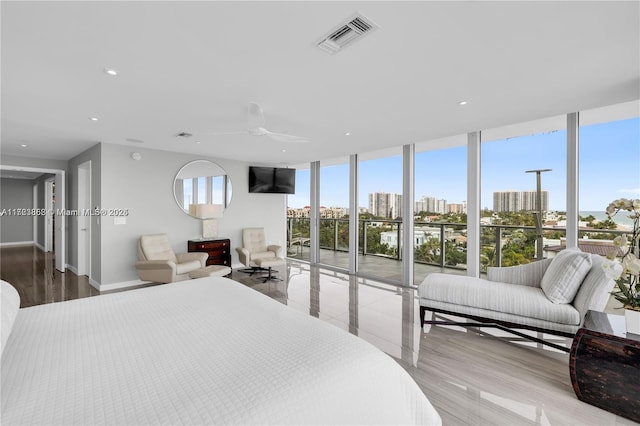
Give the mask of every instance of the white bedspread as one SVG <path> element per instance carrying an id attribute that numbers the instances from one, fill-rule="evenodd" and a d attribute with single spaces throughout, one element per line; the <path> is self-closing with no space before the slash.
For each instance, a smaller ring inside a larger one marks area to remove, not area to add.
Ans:
<path id="1" fill-rule="evenodd" d="M 1 420 L 3 425 L 22 424 L 115 424 L 119 425 L 174 424 L 441 424 L 440 418 L 412 378 L 390 357 L 368 343 L 338 328 L 298 312 L 227 278 L 213 277 L 21 309 L 1 358 Z"/>

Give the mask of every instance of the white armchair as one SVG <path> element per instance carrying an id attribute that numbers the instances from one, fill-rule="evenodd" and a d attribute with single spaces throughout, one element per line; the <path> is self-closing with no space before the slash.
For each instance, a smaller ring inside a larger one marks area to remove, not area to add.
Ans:
<path id="1" fill-rule="evenodd" d="M 175 254 L 169 242 L 166 234 L 142 235 L 138 242 L 138 253 L 139 259 L 135 265 L 141 280 L 154 282 L 165 283 L 174 282 L 189 279 L 190 277 L 189 273 L 198 270 L 205 268 L 208 257 L 208 253 L 202 252 L 192 252 Z"/>
<path id="2" fill-rule="evenodd" d="M 236 248 L 240 262 L 250 269 L 241 270 L 252 274 L 259 270 L 263 269 L 255 261 L 259 259 L 272 259 L 281 258 L 282 247 L 278 245 L 267 245 L 264 230 L 264 228 L 244 228 L 242 232 L 242 247 Z"/>

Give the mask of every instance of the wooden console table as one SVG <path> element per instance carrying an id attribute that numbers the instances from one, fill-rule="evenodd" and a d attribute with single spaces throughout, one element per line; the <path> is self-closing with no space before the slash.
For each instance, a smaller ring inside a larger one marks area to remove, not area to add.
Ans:
<path id="1" fill-rule="evenodd" d="M 582 401 L 640 423 L 640 335 L 626 334 L 624 316 L 606 314 L 601 312 L 588 311 L 583 327 L 579 329 L 573 340 L 569 363 L 571 381 L 577 397 Z"/>
<path id="2" fill-rule="evenodd" d="M 209 254 L 209 257 L 207 261 L 207 266 L 212 265 L 223 265 L 231 267 L 230 239 L 197 239 L 195 240 L 188 240 L 188 252 L 205 252 Z"/>

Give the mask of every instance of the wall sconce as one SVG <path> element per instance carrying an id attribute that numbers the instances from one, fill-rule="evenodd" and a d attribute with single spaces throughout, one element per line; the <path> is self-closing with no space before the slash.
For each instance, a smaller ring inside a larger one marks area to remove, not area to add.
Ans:
<path id="1" fill-rule="evenodd" d="M 220 204 L 189 204 L 189 214 L 202 220 L 202 239 L 217 237 L 218 229 L 217 219 L 221 218 L 223 214 L 223 206 Z"/>

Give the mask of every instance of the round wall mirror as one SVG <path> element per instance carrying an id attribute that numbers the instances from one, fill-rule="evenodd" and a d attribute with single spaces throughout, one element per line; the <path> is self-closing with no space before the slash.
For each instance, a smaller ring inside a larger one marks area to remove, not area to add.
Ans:
<path id="1" fill-rule="evenodd" d="M 207 160 L 195 160 L 183 166 L 176 175 L 173 188 L 175 201 L 181 210 L 193 217 L 200 219 L 207 219 L 220 218 L 231 200 L 232 192 L 231 180 L 224 169 L 215 163 Z"/>

